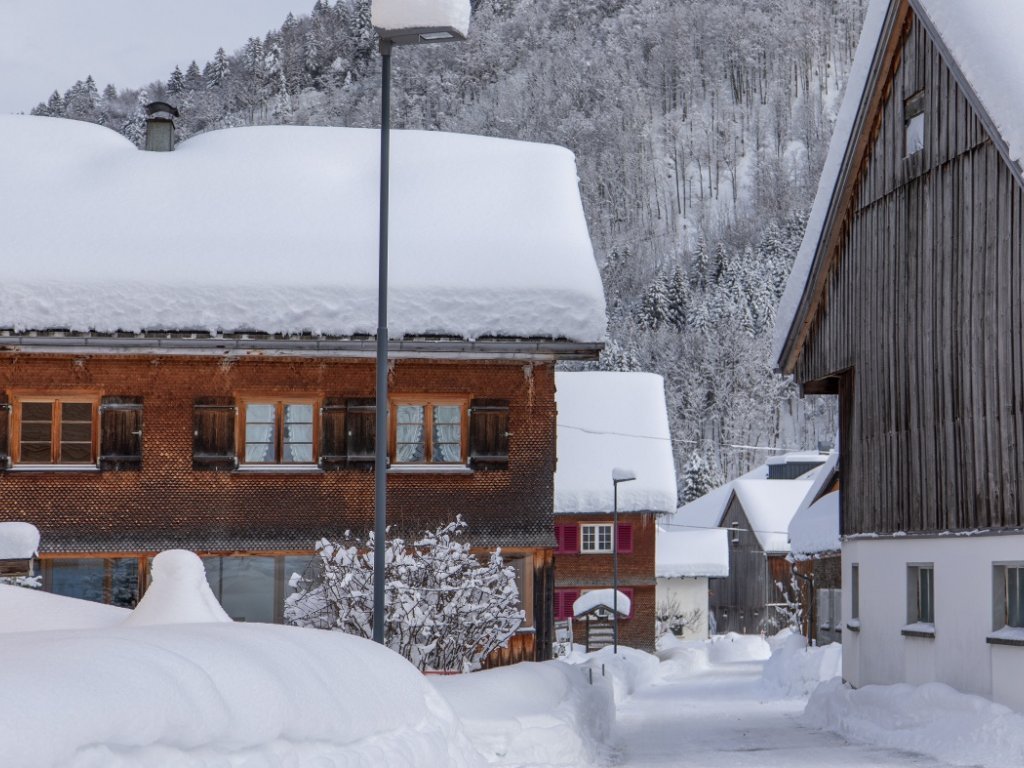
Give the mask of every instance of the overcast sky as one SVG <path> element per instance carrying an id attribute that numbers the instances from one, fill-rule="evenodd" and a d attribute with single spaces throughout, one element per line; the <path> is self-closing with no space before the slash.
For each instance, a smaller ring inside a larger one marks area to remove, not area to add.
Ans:
<path id="1" fill-rule="evenodd" d="M 159 78 L 165 80 L 177 63 L 185 68 L 193 58 L 202 66 L 221 45 L 230 53 L 252 36 L 264 36 L 270 29 L 279 27 L 290 10 L 297 16 L 310 13 L 315 0 L 0 0 L 0 113 L 27 112 L 56 89 L 62 92 L 91 73 L 101 91 L 110 82 L 119 88 L 138 87 Z"/>

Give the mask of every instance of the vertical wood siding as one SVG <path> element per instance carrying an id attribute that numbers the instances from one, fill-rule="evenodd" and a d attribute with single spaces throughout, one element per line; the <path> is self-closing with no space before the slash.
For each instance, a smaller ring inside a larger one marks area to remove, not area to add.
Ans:
<path id="1" fill-rule="evenodd" d="M 871 146 L 857 179 L 852 206 L 842 226 L 839 249 L 828 274 L 824 296 L 796 366 L 798 381 L 815 381 L 851 370 L 857 372 L 843 442 L 844 534 L 1024 526 L 1021 501 L 1024 392 L 1024 271 L 1021 248 L 1021 186 L 998 152 L 921 23 L 911 15 L 884 94 L 884 104 L 872 129 Z M 904 100 L 924 89 L 925 143 L 923 151 L 904 158 Z"/>

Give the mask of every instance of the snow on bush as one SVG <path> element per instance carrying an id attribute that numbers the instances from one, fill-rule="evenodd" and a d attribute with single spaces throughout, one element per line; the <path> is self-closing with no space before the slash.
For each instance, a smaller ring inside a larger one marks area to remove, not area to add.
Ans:
<path id="1" fill-rule="evenodd" d="M 773 653 L 763 667 L 762 679 L 765 690 L 772 695 L 783 697 L 801 697 L 809 695 L 824 681 L 842 676 L 842 648 L 838 643 L 817 647 L 808 647 L 806 640 L 803 636 L 786 628 L 768 641 Z"/>
<path id="2" fill-rule="evenodd" d="M 591 684 L 588 670 L 556 661 L 540 663 L 526 663 L 465 675 L 430 677 L 431 681 L 452 707 L 473 744 L 491 764 L 508 765 L 580 766 L 594 764 L 603 751 L 603 745 L 611 731 L 616 716 L 611 680 L 597 675 Z"/>
<path id="3" fill-rule="evenodd" d="M 124 621 L 126 625 L 142 626 L 159 624 L 216 623 L 231 622 L 230 618 L 217 600 L 209 586 L 202 560 L 195 553 L 184 550 L 169 550 L 159 553 L 153 560 L 151 571 L 152 581 L 139 603 Z"/>
<path id="4" fill-rule="evenodd" d="M 921 753 L 954 765 L 985 766 L 989 768 L 1018 768 L 1024 764 L 1024 715 L 982 697 L 961 693 L 941 682 L 915 686 L 903 684 L 887 686 L 868 685 L 855 691 L 838 678 L 818 686 L 805 708 L 803 723 L 808 726 L 833 731 L 852 741 Z"/>
<path id="5" fill-rule="evenodd" d="M 180 768 L 235 765 L 304 767 L 471 766 L 480 763 L 449 707 L 413 666 L 384 647 L 347 635 L 263 624 L 209 623 L 41 632 L 0 635 L 0 647 L 7 662 L 0 668 L 0 766 L 52 766 L 173 766 Z M 18 589 L 33 599 L 49 596 Z"/>
<path id="6" fill-rule="evenodd" d="M 498 550 L 483 565 L 470 551 L 470 544 L 457 540 L 468 525 L 460 519 L 427 533 L 409 547 L 404 540 L 396 537 L 387 542 L 385 573 L 385 636 L 387 644 L 422 670 L 466 671 L 477 668 L 489 652 L 504 645 L 523 622 L 513 568 L 505 565 Z M 298 591 L 286 600 L 285 617 L 291 623 L 300 626 L 339 630 L 365 638 L 372 638 L 374 538 L 372 532 L 366 540 L 343 544 L 320 540 L 311 572 L 293 582 Z"/>
<path id="7" fill-rule="evenodd" d="M 767 660 L 771 654 L 771 648 L 764 638 L 758 635 L 741 635 L 734 633 L 728 633 L 724 635 L 717 635 L 708 640 L 708 658 L 713 663 L 724 663 Z"/>

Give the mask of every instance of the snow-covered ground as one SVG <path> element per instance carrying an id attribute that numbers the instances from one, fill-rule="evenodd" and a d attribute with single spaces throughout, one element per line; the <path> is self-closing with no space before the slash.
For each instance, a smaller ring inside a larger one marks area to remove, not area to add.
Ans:
<path id="1" fill-rule="evenodd" d="M 1019 768 L 1024 762 L 1024 715 L 944 686 L 869 686 L 854 692 L 834 677 L 841 667 L 839 646 L 806 649 L 801 637 L 788 632 L 769 639 L 729 634 L 703 642 L 664 641 L 658 657 L 625 647 L 588 654 L 576 650 L 564 661 L 533 663 L 451 677 L 425 677 L 391 650 L 339 632 L 231 622 L 215 603 L 195 554 L 172 550 L 154 559 L 153 585 L 134 613 L 25 589 L 0 586 L 0 719 L 0 765 L 67 766 L 287 766 L 323 768 L 369 766 L 504 766 L 508 768 L 583 768 L 587 766 L 698 766 L 702 768 L 784 765 L 788 768 L 931 767 Z"/>

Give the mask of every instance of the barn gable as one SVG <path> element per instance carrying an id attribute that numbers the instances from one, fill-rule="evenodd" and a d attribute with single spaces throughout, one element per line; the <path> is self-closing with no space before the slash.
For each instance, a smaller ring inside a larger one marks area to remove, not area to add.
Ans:
<path id="1" fill-rule="evenodd" d="M 934 0 L 897 0 L 888 8 L 853 131 L 819 240 L 810 244 L 815 250 L 802 296 L 781 349 L 780 368 L 795 375 L 808 392 L 840 394 L 843 467 L 843 533 L 958 530 L 1022 526 L 1024 519 L 1017 493 L 1024 483 L 1020 446 L 1024 445 L 1024 343 L 1024 261 L 1021 242 L 1022 190 L 1020 166 L 926 12 Z"/>

